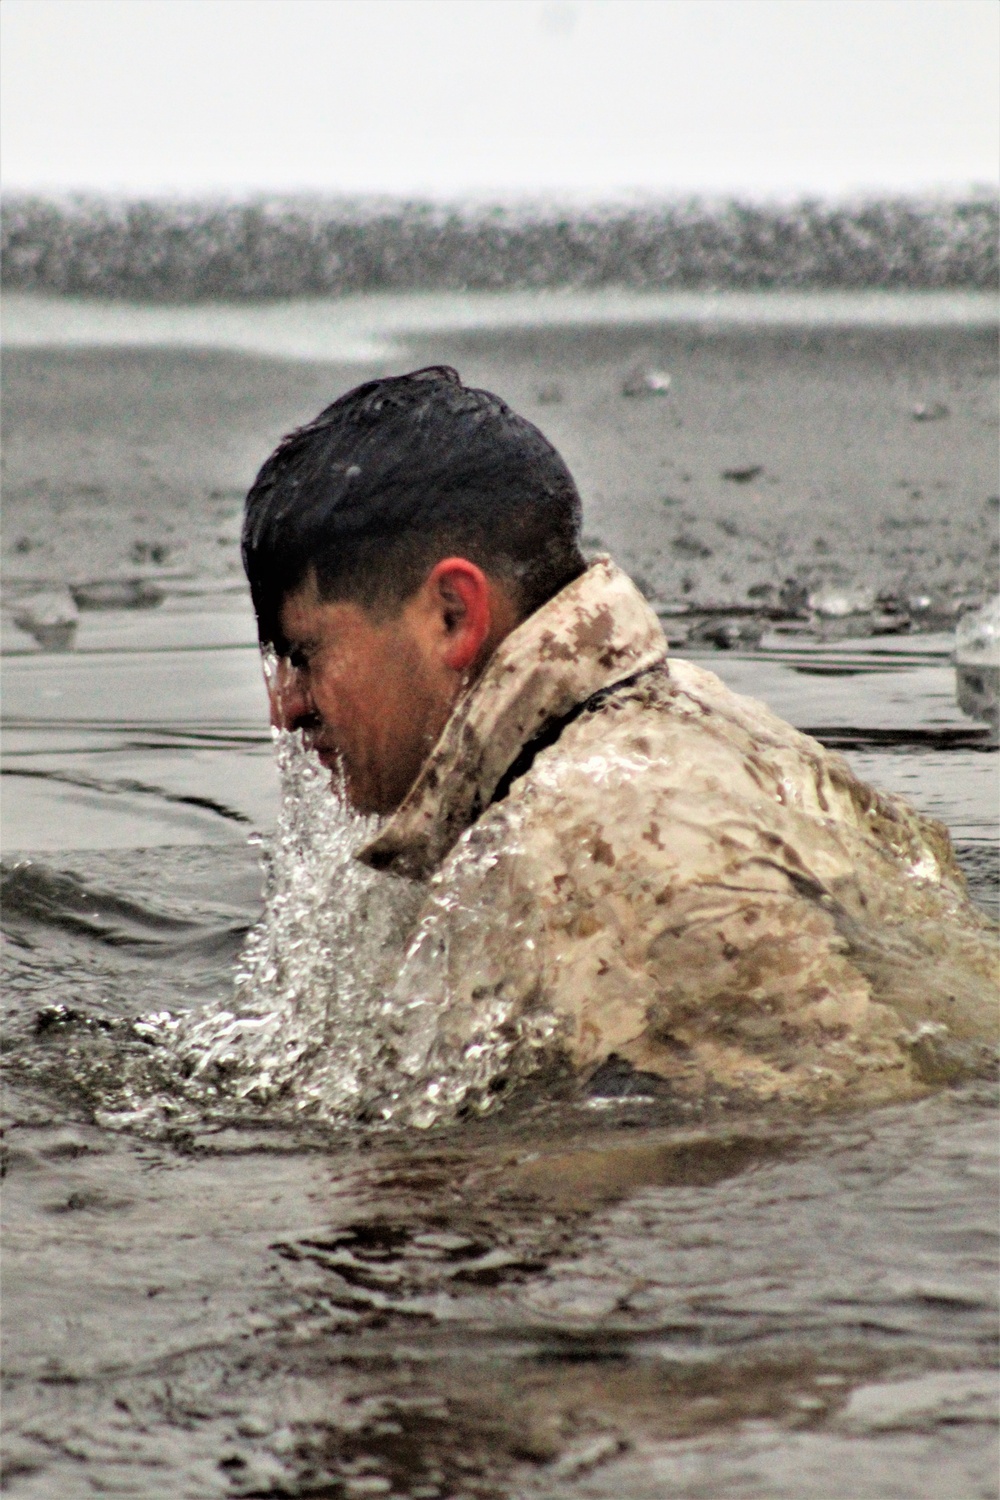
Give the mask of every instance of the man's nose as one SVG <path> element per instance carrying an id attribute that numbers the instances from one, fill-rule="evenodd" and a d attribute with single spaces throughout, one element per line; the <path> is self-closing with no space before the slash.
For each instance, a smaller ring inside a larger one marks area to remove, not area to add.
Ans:
<path id="1" fill-rule="evenodd" d="M 285 730 L 305 729 L 315 727 L 319 721 L 307 682 L 303 673 L 284 657 L 265 675 L 270 703 L 270 717 L 273 726 Z"/>

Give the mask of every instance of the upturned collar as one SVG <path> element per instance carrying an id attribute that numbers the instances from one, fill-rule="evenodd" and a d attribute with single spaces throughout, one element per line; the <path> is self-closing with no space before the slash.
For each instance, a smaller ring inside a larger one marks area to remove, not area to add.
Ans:
<path id="1" fill-rule="evenodd" d="M 357 858 L 372 867 L 415 878 L 426 878 L 442 861 L 464 830 L 480 816 L 523 747 L 549 725 L 595 694 L 653 666 L 666 658 L 666 642 L 657 618 L 628 576 L 607 557 L 602 557 L 503 640 L 479 678 L 458 701 L 407 797 L 374 839 L 359 851 Z"/>

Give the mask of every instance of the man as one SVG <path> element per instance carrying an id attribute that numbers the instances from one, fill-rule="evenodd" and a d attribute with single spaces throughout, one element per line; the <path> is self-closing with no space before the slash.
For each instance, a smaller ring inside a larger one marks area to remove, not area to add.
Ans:
<path id="1" fill-rule="evenodd" d="M 358 857 L 376 869 L 427 884 L 426 899 L 389 1005 L 423 1020 L 401 1045 L 401 1066 L 426 1079 L 447 1055 L 483 1061 L 481 1088 L 498 1087 L 498 1058 L 556 1049 L 587 1077 L 609 1059 L 662 1078 L 682 1098 L 784 1099 L 805 1102 L 903 1097 L 981 1063 L 981 1043 L 992 1036 L 995 989 L 989 924 L 967 902 L 945 829 L 858 782 L 844 762 L 695 665 L 669 658 L 658 620 L 628 578 L 606 557 L 587 566 L 579 548 L 580 500 L 566 465 L 540 432 L 489 393 L 465 388 L 452 369 L 436 367 L 359 386 L 285 440 L 263 467 L 248 497 L 242 545 L 262 642 L 279 660 L 271 686 L 273 722 L 304 733 L 356 809 L 387 818 Z"/>

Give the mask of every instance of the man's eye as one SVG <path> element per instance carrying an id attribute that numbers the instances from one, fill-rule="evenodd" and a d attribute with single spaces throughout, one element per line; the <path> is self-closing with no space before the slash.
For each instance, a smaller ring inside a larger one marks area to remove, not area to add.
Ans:
<path id="1" fill-rule="evenodd" d="M 289 653 L 287 659 L 291 667 L 297 671 L 304 671 L 308 670 L 309 664 L 309 656 L 307 652 L 298 648 Z"/>

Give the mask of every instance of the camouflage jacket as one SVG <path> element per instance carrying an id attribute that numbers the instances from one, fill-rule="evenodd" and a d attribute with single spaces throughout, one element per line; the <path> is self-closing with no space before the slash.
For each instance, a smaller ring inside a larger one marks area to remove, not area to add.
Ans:
<path id="1" fill-rule="evenodd" d="M 654 613 L 623 572 L 603 558 L 506 638 L 454 712 L 405 802 L 359 856 L 370 866 L 430 882 L 426 900 L 393 1002 L 428 1014 L 424 1049 L 487 1049 L 491 1033 L 532 1030 L 586 1070 L 614 1054 L 669 1081 L 682 1094 L 826 1101 L 901 1097 L 961 1072 L 995 1030 L 992 925 L 969 905 L 945 828 L 857 780 L 845 761 L 695 665 L 671 657 Z M 427 1066 L 417 1044 L 411 1070 Z"/>

